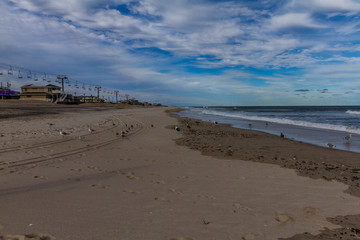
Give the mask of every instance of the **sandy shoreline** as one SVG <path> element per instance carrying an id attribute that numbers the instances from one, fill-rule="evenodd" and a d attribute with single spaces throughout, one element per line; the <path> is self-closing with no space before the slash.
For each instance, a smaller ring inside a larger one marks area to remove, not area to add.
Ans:
<path id="1" fill-rule="evenodd" d="M 306 232 L 316 235 L 326 228 L 333 229 L 340 228 L 340 219 L 331 223 L 326 219 L 340 216 L 360 214 L 360 199 L 354 196 L 359 196 L 354 161 L 359 155 L 345 155 L 345 160 L 336 159 L 344 154 L 315 147 L 312 155 L 297 144 L 293 147 L 284 139 L 270 139 L 271 145 L 265 145 L 268 136 L 251 131 L 235 130 L 224 125 L 214 125 L 193 120 L 170 117 L 165 111 L 170 107 L 117 109 L 76 108 L 57 114 L 34 116 L 1 118 L 0 159 L 0 230 L 3 239 L 25 239 L 26 234 L 37 233 L 49 234 L 47 239 L 186 239 L 271 239 L 286 238 Z M 276 156 L 282 167 L 304 169 L 300 176 L 293 170 L 274 165 Z M 298 235 L 292 239 L 322 239 Z M 327 164 L 321 164 L 312 158 L 314 154 Z M 345 183 L 323 180 L 333 177 Z M 338 232 L 328 230 L 332 237 L 337 237 Z M 60 130 L 68 132 L 66 136 L 59 135 Z M 181 131 L 174 131 L 174 125 L 180 126 Z M 121 137 L 121 131 L 126 132 L 125 137 Z M 95 131 L 91 134 L 87 128 L 91 128 Z M 308 168 L 316 165 L 316 170 Z M 340 170 L 335 166 L 341 163 Z"/>

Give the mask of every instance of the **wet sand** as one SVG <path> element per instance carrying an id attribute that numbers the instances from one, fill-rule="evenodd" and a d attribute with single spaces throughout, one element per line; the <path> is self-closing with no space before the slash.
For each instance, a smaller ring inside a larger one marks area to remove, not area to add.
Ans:
<path id="1" fill-rule="evenodd" d="M 164 110 L 174 110 L 166 107 L 148 108 L 126 108 L 106 107 L 100 110 L 89 106 L 81 110 L 81 106 L 59 110 L 54 114 L 46 114 L 46 107 L 41 115 L 20 115 L 1 119 L 0 158 L 0 239 L 164 239 L 168 240 L 235 239 L 313 239 L 302 233 L 307 232 L 315 236 L 324 231 L 337 236 L 341 224 L 350 224 L 357 220 L 340 218 L 331 221 L 327 219 L 342 216 L 360 214 L 360 203 L 356 187 L 346 190 L 349 186 L 348 182 L 329 181 L 331 175 L 324 175 L 325 171 L 332 173 L 332 169 L 321 171 L 307 170 L 314 173 L 311 177 L 283 167 L 298 166 L 297 161 L 304 162 L 317 161 L 308 155 L 303 155 L 303 149 L 297 143 L 251 131 L 236 130 L 224 125 L 217 125 L 169 116 Z M 351 164 L 351 158 L 346 157 L 343 169 L 339 174 L 349 178 L 355 168 Z M 336 159 L 331 160 L 334 152 L 321 148 L 314 148 L 319 153 L 325 151 L 322 156 L 327 164 L 337 164 Z M 358 236 L 357 227 L 345 229 Z M 296 144 L 292 149 L 284 149 L 284 142 L 290 145 Z M 314 168 L 319 169 L 325 164 L 316 162 Z M 286 164 L 279 167 L 275 157 Z M 65 131 L 68 135 L 60 135 L 58 131 Z M 180 126 L 180 131 L 175 131 L 175 126 Z"/>

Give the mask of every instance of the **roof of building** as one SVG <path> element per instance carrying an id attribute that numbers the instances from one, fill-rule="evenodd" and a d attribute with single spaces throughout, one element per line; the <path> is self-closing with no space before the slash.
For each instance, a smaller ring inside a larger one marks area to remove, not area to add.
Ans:
<path id="1" fill-rule="evenodd" d="M 44 87 L 51 88 L 58 88 L 60 89 L 61 87 L 51 84 L 50 84 L 43 86 L 37 86 L 32 84 L 28 84 L 28 85 L 21 86 L 21 88 L 46 88 Z"/>

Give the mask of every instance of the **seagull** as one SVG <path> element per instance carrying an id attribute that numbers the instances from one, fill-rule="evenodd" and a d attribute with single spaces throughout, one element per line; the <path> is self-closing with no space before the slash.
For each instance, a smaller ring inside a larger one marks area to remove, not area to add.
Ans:
<path id="1" fill-rule="evenodd" d="M 348 135 L 343 138 L 349 142 L 352 136 L 352 133 L 349 133 Z"/>
<path id="2" fill-rule="evenodd" d="M 327 147 L 332 149 L 336 147 L 336 146 L 332 144 L 327 142 L 327 144 L 326 142 Z"/>
<path id="3" fill-rule="evenodd" d="M 91 128 L 90 128 L 87 130 L 91 133 L 93 133 L 95 130 Z"/>
<path id="4" fill-rule="evenodd" d="M 60 131 L 60 133 L 59 131 L 60 135 L 68 135 L 68 133 L 64 131 Z"/>
<path id="5" fill-rule="evenodd" d="M 180 131 L 180 128 L 177 126 L 175 126 L 175 130 L 178 131 Z"/>
<path id="6" fill-rule="evenodd" d="M 219 123 L 216 121 L 213 122 L 215 125 Z"/>

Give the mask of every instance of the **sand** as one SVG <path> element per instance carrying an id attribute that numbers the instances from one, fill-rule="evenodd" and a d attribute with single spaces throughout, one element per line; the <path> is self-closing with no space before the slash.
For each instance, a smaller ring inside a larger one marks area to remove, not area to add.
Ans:
<path id="1" fill-rule="evenodd" d="M 235 152 L 253 156 L 262 154 L 266 160 L 270 154 L 260 152 L 259 148 L 244 150 L 242 145 L 232 143 L 232 152 L 222 150 L 225 145 L 229 151 L 227 142 L 218 143 L 218 136 L 211 140 L 206 133 L 198 133 L 201 139 L 209 138 L 203 143 L 188 132 L 185 122 L 190 120 L 171 117 L 164 111 L 172 109 L 167 107 L 141 108 L 123 108 L 90 106 L 56 107 L 55 114 L 44 114 L 55 105 L 46 105 L 35 114 L 27 114 L 29 105 L 24 104 L 12 117 L 0 118 L 0 233 L 0 239 L 100 239 L 166 239 L 192 240 L 211 239 L 273 239 L 284 238 L 301 239 L 305 233 L 316 235 L 325 230 L 334 235 L 333 229 L 340 229 L 339 221 L 327 221 L 331 217 L 360 214 L 360 198 L 345 192 L 349 185 L 320 177 L 316 179 L 299 175 L 295 170 L 283 168 L 275 164 L 251 161 L 243 155 L 238 157 Z M 220 136 L 228 126 L 222 126 L 220 131 L 205 123 L 194 123 L 210 132 L 214 131 Z M 278 158 L 287 153 L 282 147 L 268 146 L 279 152 Z M 291 155 L 302 156 L 295 147 Z M 204 149 L 220 148 L 208 154 Z M 60 135 L 58 131 L 65 131 L 69 135 Z M 184 145 L 186 141 L 191 142 L 191 148 Z M 180 126 L 180 131 L 175 131 L 174 126 Z M 257 133 L 250 131 L 261 141 Z M 284 139 L 277 139 L 278 144 Z M 322 151 L 327 149 L 315 148 Z M 89 128 L 94 130 L 91 134 Z"/>

